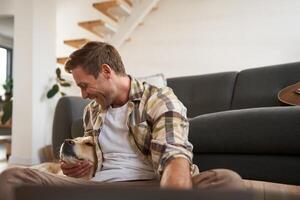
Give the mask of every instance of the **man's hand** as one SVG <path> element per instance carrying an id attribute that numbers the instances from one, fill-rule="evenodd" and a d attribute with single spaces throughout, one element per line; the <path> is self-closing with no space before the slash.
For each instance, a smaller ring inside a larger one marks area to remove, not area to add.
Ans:
<path id="1" fill-rule="evenodd" d="M 193 185 L 191 176 L 190 171 L 190 165 L 188 161 L 184 158 L 176 158 L 167 163 L 167 164 L 165 168 L 161 179 L 160 186 L 164 188 L 189 189 L 191 189 Z"/>
<path id="2" fill-rule="evenodd" d="M 92 163 L 91 165 L 88 161 L 82 161 L 78 162 L 75 164 L 69 164 L 63 161 L 60 161 L 60 166 L 63 172 L 63 174 L 70 177 L 79 178 L 83 177 L 89 174 L 92 167 Z"/>

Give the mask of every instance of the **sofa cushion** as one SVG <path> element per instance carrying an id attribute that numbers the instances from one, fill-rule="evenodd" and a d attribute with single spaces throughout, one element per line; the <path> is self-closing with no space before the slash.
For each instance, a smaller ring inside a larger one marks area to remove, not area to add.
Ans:
<path id="1" fill-rule="evenodd" d="M 245 154 L 294 155 L 300 155 L 300 125 L 299 121 L 300 115 L 300 107 L 294 106 L 296 107 L 277 107 L 257 108 L 237 110 L 227 111 L 202 115 L 191 120 L 190 121 L 190 126 L 189 139 L 194 146 L 194 153 L 230 153 Z"/>
<path id="2" fill-rule="evenodd" d="M 226 72 L 220 73 L 194 76 L 171 78 L 167 79 L 168 86 L 172 88 L 174 92 L 177 96 L 187 108 L 187 114 L 189 118 L 191 118 L 202 114 L 215 112 L 227 110 L 230 108 L 231 100 L 234 87 L 235 80 L 238 72 Z"/>
<path id="3" fill-rule="evenodd" d="M 298 122 L 300 117 L 300 106 L 294 106 L 292 107 L 277 107 L 257 108 L 227 111 L 216 113 L 205 114 L 190 120 L 190 128 L 189 139 L 194 146 L 194 163 L 198 165 L 201 171 L 217 168 L 225 168 L 233 170 L 237 172 L 244 178 L 290 184 L 300 184 L 300 174 L 298 173 L 300 165 L 300 123 Z"/>
<path id="4" fill-rule="evenodd" d="M 278 183 L 300 185 L 300 175 L 299 171 L 300 165 L 300 160 L 299 156 L 274 155 L 240 154 L 237 153 L 233 154 L 222 154 L 207 153 L 203 154 L 194 154 L 193 162 L 199 166 L 199 170 L 202 171 L 219 168 L 224 168 L 233 170 L 240 174 L 242 178 L 247 179 L 255 180 L 268 181 Z"/>
<path id="5" fill-rule="evenodd" d="M 272 66 L 249 69 L 241 71 L 238 75 L 231 108 L 234 109 L 250 108 L 259 107 L 276 106 L 280 105 L 280 104 L 277 98 L 277 93 L 282 89 L 289 85 L 294 84 L 300 81 L 300 62 L 295 63 L 291 63 Z"/>

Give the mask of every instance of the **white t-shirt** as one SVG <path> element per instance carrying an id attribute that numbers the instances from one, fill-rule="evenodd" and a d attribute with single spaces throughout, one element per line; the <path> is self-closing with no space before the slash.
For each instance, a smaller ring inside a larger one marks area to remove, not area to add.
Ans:
<path id="1" fill-rule="evenodd" d="M 155 174 L 151 164 L 143 162 L 139 157 L 134 151 L 129 141 L 129 130 L 126 121 L 127 117 L 128 103 L 127 103 L 121 107 L 115 108 L 110 107 L 107 111 L 103 126 L 100 133 L 99 138 L 100 146 L 103 153 L 103 165 L 101 171 L 97 172 L 95 176 L 92 180 L 95 181 L 104 181 L 108 182 L 119 181 L 140 180 L 144 180 L 155 179 Z"/>

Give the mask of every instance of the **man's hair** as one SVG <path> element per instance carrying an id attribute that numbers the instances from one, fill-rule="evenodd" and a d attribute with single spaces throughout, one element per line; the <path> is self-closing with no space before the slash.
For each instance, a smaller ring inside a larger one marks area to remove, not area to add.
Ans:
<path id="1" fill-rule="evenodd" d="M 71 73 L 74 68 L 80 67 L 84 69 L 88 73 L 92 75 L 97 78 L 99 73 L 101 69 L 102 64 L 106 64 L 110 66 L 114 70 L 117 75 L 124 75 L 126 74 L 124 66 L 121 57 L 116 49 L 111 45 L 107 43 L 101 42 L 95 42 L 93 41 L 86 44 L 81 48 L 73 52 L 69 57 L 65 65 L 65 70 L 70 73 Z"/>

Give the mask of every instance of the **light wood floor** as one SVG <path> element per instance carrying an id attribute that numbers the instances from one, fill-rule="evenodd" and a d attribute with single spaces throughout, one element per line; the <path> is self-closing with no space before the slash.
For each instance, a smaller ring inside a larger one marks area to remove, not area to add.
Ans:
<path id="1" fill-rule="evenodd" d="M 8 164 L 6 160 L 6 152 L 5 148 L 3 144 L 0 144 L 0 173 L 5 169 L 6 169 Z"/>

